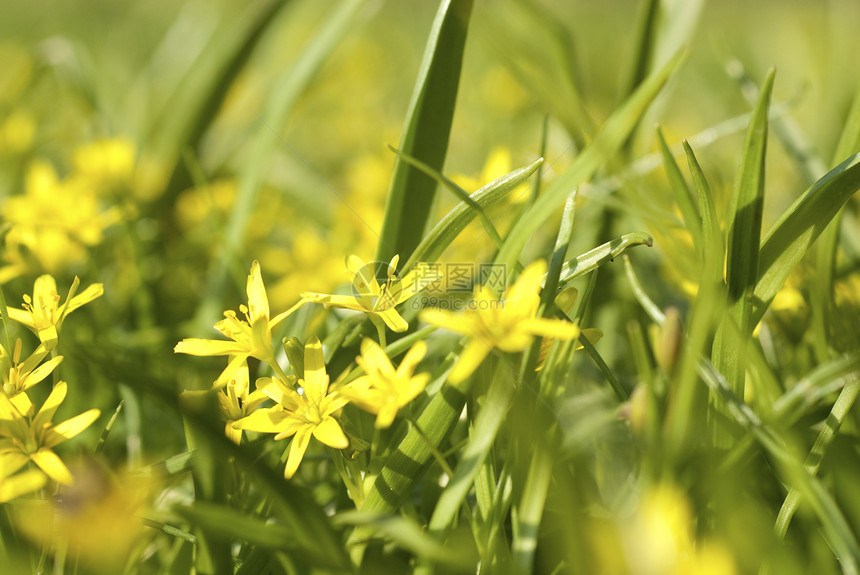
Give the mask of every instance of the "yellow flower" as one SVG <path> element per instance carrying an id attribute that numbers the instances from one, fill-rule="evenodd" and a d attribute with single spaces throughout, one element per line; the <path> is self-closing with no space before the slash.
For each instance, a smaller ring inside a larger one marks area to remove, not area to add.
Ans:
<path id="1" fill-rule="evenodd" d="M 79 294 L 75 293 L 80 282 L 76 277 L 65 301 L 60 306 L 60 297 L 57 292 L 56 282 L 51 275 L 42 275 L 36 279 L 32 297 L 26 294 L 23 298 L 24 302 L 23 309 L 9 307 L 8 314 L 10 319 L 27 327 L 36 334 L 48 350 L 56 346 L 58 335 L 66 316 L 73 311 L 103 295 L 103 285 L 99 283 L 89 286 Z"/>
<path id="2" fill-rule="evenodd" d="M 23 416 L 32 414 L 33 406 L 25 392 L 48 376 L 63 359 L 63 356 L 55 356 L 43 364 L 39 365 L 50 351 L 42 343 L 24 362 L 20 364 L 21 340 L 18 339 L 12 356 L 10 356 L 4 347 L 0 344 L 0 370 L 2 377 L 2 390 Z"/>
<path id="3" fill-rule="evenodd" d="M 267 400 L 268 396 L 259 389 L 249 393 L 249 372 L 247 363 L 243 363 L 236 372 L 233 379 L 217 394 L 218 402 L 226 421 L 225 428 L 225 433 L 235 444 L 241 444 L 242 430 L 236 428 L 232 425 L 237 421 L 251 414 L 261 404 Z"/>
<path id="4" fill-rule="evenodd" d="M 269 304 L 258 261 L 253 261 L 246 285 L 249 306 L 241 305 L 239 310 L 245 316 L 245 320 L 240 319 L 235 311 L 229 310 L 224 312 L 225 319 L 215 324 L 215 329 L 233 341 L 192 338 L 184 339 L 174 347 L 174 353 L 184 353 L 197 356 L 233 356 L 227 367 L 215 382 L 216 386 L 224 385 L 249 356 L 271 364 L 275 362 L 272 340 L 272 330 L 294 311 L 306 302 L 301 301 L 294 307 L 270 319 Z"/>
<path id="5" fill-rule="evenodd" d="M 392 423 L 398 411 L 416 397 L 425 387 L 430 377 L 427 373 L 413 375 L 414 370 L 426 353 L 427 347 L 425 342 L 420 341 L 411 348 L 402 361 L 399 367 L 395 370 L 389 358 L 377 343 L 369 339 L 364 339 L 361 348 L 362 355 L 356 361 L 366 374 L 345 386 L 340 392 L 362 409 L 377 415 L 376 428 L 388 428 Z"/>
<path id="6" fill-rule="evenodd" d="M 536 317 L 540 302 L 541 280 L 546 271 L 546 263 L 540 259 L 525 268 L 515 284 L 508 289 L 503 300 L 497 300 L 486 286 L 479 286 L 475 289 L 473 305 L 462 314 L 432 309 L 425 310 L 420 314 L 423 321 L 469 336 L 470 340 L 448 378 L 451 383 L 458 383 L 466 379 L 479 365 L 494 347 L 506 352 L 519 352 L 527 348 L 535 336 L 559 339 L 576 339 L 581 331 L 576 325 L 565 321 Z"/>
<path id="7" fill-rule="evenodd" d="M 80 181 L 70 180 L 60 181 L 51 165 L 43 161 L 37 161 L 29 167 L 25 182 L 25 194 L 9 197 L 5 203 L 3 216 L 12 227 L 7 237 L 7 259 L 11 261 L 13 268 L 18 270 L 27 268 L 25 253 L 32 254 L 44 270 L 52 273 L 84 260 L 87 254 L 87 247 L 96 245 L 101 242 L 105 228 L 119 221 L 122 215 L 118 208 L 103 210 L 94 191 Z"/>
<path id="8" fill-rule="evenodd" d="M 297 382 L 291 377 L 287 383 L 277 378 L 261 378 L 257 380 L 257 388 L 278 404 L 270 408 L 261 408 L 233 424 L 236 429 L 276 434 L 274 440 L 293 436 L 285 469 L 285 478 L 292 478 L 300 464 L 312 436 L 324 444 L 337 449 L 345 449 L 350 443 L 333 415 L 348 403 L 348 399 L 336 392 L 328 393 L 329 377 L 326 372 L 322 347 L 318 338 L 312 337 L 306 342 L 304 357 L 304 375 Z M 294 383 L 301 387 L 301 394 L 288 384 Z"/>
<path id="9" fill-rule="evenodd" d="M 0 475 L 13 473 L 25 465 L 28 461 L 32 461 L 49 477 L 58 483 L 71 484 L 74 479 L 65 464 L 52 450 L 56 445 L 79 434 L 88 427 L 100 416 L 99 409 L 92 409 L 56 425 L 52 421 L 54 414 L 67 394 L 67 384 L 61 380 L 53 390 L 35 416 L 25 418 L 4 394 L 0 394 Z"/>
<path id="10" fill-rule="evenodd" d="M 323 304 L 326 308 L 333 307 L 365 312 L 377 326 L 380 321 L 395 332 L 405 332 L 408 328 L 408 323 L 394 308 L 422 289 L 420 281 L 425 266 L 420 266 L 408 274 L 401 280 L 396 277 L 396 267 L 400 258 L 396 254 L 388 266 L 388 279 L 381 287 L 375 276 L 373 263 L 367 264 L 357 256 L 351 255 L 347 260 L 347 269 L 351 276 L 353 289 L 357 295 L 335 295 L 304 292 L 300 295 L 306 301 Z"/>
<path id="11" fill-rule="evenodd" d="M 88 184 L 99 190 L 113 191 L 130 183 L 134 171 L 135 153 L 135 146 L 133 141 L 127 138 L 110 138 L 91 142 L 77 149 L 74 154 L 75 176 L 81 178 Z"/>

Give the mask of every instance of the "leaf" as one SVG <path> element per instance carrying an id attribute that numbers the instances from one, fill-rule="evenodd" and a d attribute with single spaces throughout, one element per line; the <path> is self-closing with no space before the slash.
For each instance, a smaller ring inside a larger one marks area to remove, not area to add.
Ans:
<path id="1" fill-rule="evenodd" d="M 665 169 L 669 180 L 671 190 L 682 215 L 684 223 L 692 236 L 693 244 L 701 254 L 707 248 L 707 244 L 702 241 L 702 225 L 699 214 L 690 190 L 685 181 L 659 126 L 656 131 Z"/>
<path id="2" fill-rule="evenodd" d="M 755 323 L 751 321 L 752 299 L 758 272 L 761 223 L 764 196 L 765 164 L 769 104 L 775 72 L 771 69 L 764 83 L 746 135 L 740 166 L 735 183 L 728 225 L 728 240 L 726 266 L 726 281 L 728 296 L 728 313 L 718 327 L 712 350 L 712 359 L 717 369 L 723 374 L 738 397 L 744 397 L 745 377 L 745 348 Z M 724 447 L 732 439 L 715 427 L 715 442 Z M 719 396 L 711 394 L 711 399 L 719 413 L 725 413 L 725 408 Z"/>
<path id="3" fill-rule="evenodd" d="M 595 248 L 565 263 L 562 268 L 559 280 L 559 288 L 564 289 L 568 283 L 593 271 L 605 263 L 613 261 L 631 247 L 639 245 L 645 245 L 650 247 L 653 243 L 653 239 L 649 234 L 642 232 L 635 232 L 622 236 Z"/>
<path id="4" fill-rule="evenodd" d="M 761 246 L 760 255 L 760 271 L 754 294 L 754 307 L 751 317 L 752 326 L 759 322 L 773 299 L 792 271 L 839 210 L 860 187 L 860 152 L 843 162 L 820 179 L 788 208 L 767 234 Z"/>
<path id="5" fill-rule="evenodd" d="M 472 0 L 443 0 L 437 13 L 426 47 L 417 82 L 413 91 L 403 134 L 398 148 L 401 152 L 419 160 L 436 170 L 441 170 L 447 151 L 450 129 L 453 117 L 469 19 L 473 4 Z M 402 259 L 409 258 L 420 242 L 428 225 L 434 203 L 436 181 L 412 167 L 398 156 L 395 160 L 376 257 L 376 261 L 389 261 L 398 253 Z"/>
<path id="6" fill-rule="evenodd" d="M 442 253 L 477 215 L 475 210 L 466 202 L 461 202 L 442 218 L 424 238 L 404 265 L 401 274 L 407 274 L 417 263 L 432 263 L 438 260 Z M 499 201 L 526 180 L 542 165 L 544 160 L 540 158 L 533 163 L 513 171 L 491 182 L 470 195 L 471 200 L 483 209 L 487 209 Z"/>
<path id="7" fill-rule="evenodd" d="M 451 525 L 493 444 L 513 400 L 515 385 L 513 367 L 503 360 L 498 362 L 490 385 L 470 432 L 470 436 L 453 476 L 438 500 L 429 523 L 430 532 L 440 533 Z"/>

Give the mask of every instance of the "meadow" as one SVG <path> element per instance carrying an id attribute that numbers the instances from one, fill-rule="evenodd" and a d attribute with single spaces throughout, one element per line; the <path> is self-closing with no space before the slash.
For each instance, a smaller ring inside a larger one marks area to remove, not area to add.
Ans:
<path id="1" fill-rule="evenodd" d="M 0 24 L 0 575 L 496 574 L 860 574 L 860 414 L 853 406 L 860 391 L 860 80 L 856 27 L 860 5 L 854 1 L 556 0 L 284 0 L 2 2 Z"/>

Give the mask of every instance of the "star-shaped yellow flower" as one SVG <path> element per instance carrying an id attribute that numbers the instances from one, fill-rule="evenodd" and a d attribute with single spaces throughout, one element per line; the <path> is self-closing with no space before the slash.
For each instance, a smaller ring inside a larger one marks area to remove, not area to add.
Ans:
<path id="1" fill-rule="evenodd" d="M 506 352 L 519 352 L 525 350 L 532 342 L 535 336 L 557 339 L 573 339 L 579 336 L 580 330 L 578 326 L 566 321 L 536 317 L 540 302 L 541 281 L 546 271 L 546 263 L 541 259 L 525 268 L 515 283 L 507 290 L 503 300 L 497 300 L 488 288 L 482 285 L 475 288 L 473 304 L 462 314 L 433 309 L 424 310 L 420 316 L 423 321 L 466 335 L 470 340 L 448 378 L 451 383 L 463 382 L 476 369 L 494 347 Z"/>
<path id="2" fill-rule="evenodd" d="M 290 309 L 270 319 L 269 304 L 258 261 L 254 261 L 249 274 L 246 286 L 249 306 L 241 305 L 239 311 L 245 316 L 244 320 L 239 318 L 235 311 L 229 310 L 224 312 L 225 319 L 215 323 L 215 328 L 231 340 L 215 340 L 195 338 L 182 339 L 174 348 L 174 353 L 184 353 L 197 356 L 232 356 L 228 366 L 215 382 L 216 386 L 225 385 L 249 356 L 271 364 L 276 363 L 272 343 L 272 330 L 305 302 L 301 301 Z"/>
<path id="3" fill-rule="evenodd" d="M 327 307 L 341 308 L 364 312 L 376 323 L 380 321 L 393 331 L 402 333 L 408 329 L 408 322 L 396 311 L 395 307 L 420 291 L 423 287 L 421 283 L 424 267 L 420 265 L 401 279 L 396 277 L 396 268 L 400 257 L 395 255 L 388 266 L 387 281 L 381 286 L 375 277 L 373 264 L 368 264 L 356 255 L 350 255 L 347 260 L 347 269 L 350 274 L 355 295 L 337 295 L 306 292 L 300 294 L 304 301 L 322 304 Z"/>
<path id="4" fill-rule="evenodd" d="M 364 339 L 361 348 L 362 354 L 356 361 L 366 374 L 343 387 L 341 393 L 362 409 L 377 415 L 376 428 L 388 428 L 393 422 L 398 411 L 416 397 L 425 387 L 430 378 L 428 373 L 413 375 L 414 370 L 426 353 L 427 347 L 425 342 L 419 341 L 408 352 L 396 370 L 391 361 L 380 346 L 371 339 Z"/>
<path id="5" fill-rule="evenodd" d="M 311 436 L 326 445 L 339 449 L 347 448 L 350 443 L 333 415 L 350 401 L 337 392 L 328 393 L 329 377 L 326 372 L 322 347 L 318 338 L 314 336 L 305 345 L 303 377 L 296 381 L 291 376 L 287 382 L 277 378 L 261 378 L 257 380 L 257 388 L 278 404 L 273 407 L 257 409 L 254 413 L 235 422 L 233 428 L 266 433 L 275 433 L 275 441 L 294 435 L 285 468 L 285 478 L 290 478 L 295 474 L 308 446 Z M 292 387 L 293 383 L 301 387 L 301 393 Z"/>
<path id="6" fill-rule="evenodd" d="M 52 450 L 56 445 L 79 434 L 88 427 L 100 416 L 99 409 L 92 409 L 58 424 L 54 425 L 52 421 L 54 414 L 66 396 L 67 384 L 61 381 L 56 386 L 37 413 L 31 417 L 23 416 L 4 394 L 0 394 L 0 476 L 10 475 L 25 465 L 28 461 L 32 461 L 49 477 L 58 483 L 71 484 L 73 480 L 71 473 L 63 462 Z"/>
<path id="7" fill-rule="evenodd" d="M 55 279 L 49 275 L 43 275 L 36 279 L 32 297 L 25 294 L 23 298 L 24 302 L 23 309 L 8 307 L 8 314 L 10 319 L 27 327 L 35 333 L 48 350 L 56 346 L 58 339 L 58 334 L 67 315 L 73 311 L 101 296 L 103 292 L 103 284 L 94 284 L 88 287 L 79 294 L 75 295 L 79 282 L 76 277 L 65 302 L 61 306 Z"/>

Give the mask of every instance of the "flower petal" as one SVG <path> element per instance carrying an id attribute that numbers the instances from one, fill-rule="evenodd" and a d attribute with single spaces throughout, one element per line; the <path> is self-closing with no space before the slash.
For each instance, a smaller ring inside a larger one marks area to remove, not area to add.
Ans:
<path id="1" fill-rule="evenodd" d="M 311 437 L 311 428 L 308 426 L 304 426 L 296 432 L 295 436 L 291 444 L 287 462 L 286 464 L 284 478 L 289 479 L 295 474 L 307 448 Z"/>
<path id="2" fill-rule="evenodd" d="M 0 451 L 0 486 L 4 483 L 7 477 L 11 476 L 28 462 L 29 458 L 19 450 L 13 449 Z"/>
<path id="3" fill-rule="evenodd" d="M 186 338 L 177 343 L 174 349 L 174 353 L 183 353 L 198 356 L 215 356 L 239 354 L 245 354 L 247 357 L 247 351 L 245 347 L 233 341 L 216 340 L 193 338 Z"/>
<path id="4" fill-rule="evenodd" d="M 329 381 L 329 377 L 326 373 L 324 358 L 321 342 L 318 337 L 312 336 L 307 342 L 305 346 L 304 361 L 304 371 L 303 386 L 306 397 L 313 403 L 317 402 L 326 395 Z"/>
<path id="5" fill-rule="evenodd" d="M 40 471 L 34 469 L 26 471 L 12 477 L 5 478 L 0 484 L 0 503 L 6 502 L 19 496 L 34 492 L 43 487 L 47 481 L 47 477 Z"/>
<path id="6" fill-rule="evenodd" d="M 49 476 L 50 478 L 59 483 L 66 484 L 73 484 L 73 478 L 70 471 L 58 456 L 54 452 L 47 448 L 42 448 L 30 455 L 31 460 Z"/>
<path id="7" fill-rule="evenodd" d="M 320 423 L 313 428 L 313 436 L 318 440 L 328 446 L 339 449 L 345 449 L 349 444 L 348 439 L 335 419 L 331 417 L 326 417 Z"/>
<path id="8" fill-rule="evenodd" d="M 52 420 L 57 409 L 64 400 L 67 392 L 67 383 L 60 380 L 51 392 L 35 416 L 32 424 L 32 428 L 37 429 L 41 429 Z"/>
<path id="9" fill-rule="evenodd" d="M 422 340 L 414 344 L 403 359 L 397 369 L 397 374 L 400 376 L 405 378 L 411 376 L 417 366 L 426 354 L 427 348 L 427 344 Z"/>
<path id="10" fill-rule="evenodd" d="M 458 361 L 453 370 L 449 374 L 448 379 L 453 385 L 462 382 L 476 370 L 480 364 L 490 352 L 492 347 L 480 339 L 476 338 L 470 341 L 460 356 Z"/>
<path id="11" fill-rule="evenodd" d="M 401 333 L 407 331 L 409 326 L 408 322 L 392 307 L 382 311 L 375 312 L 381 318 L 388 328 L 395 332 Z"/>
<path id="12" fill-rule="evenodd" d="M 431 309 L 426 309 L 421 311 L 419 316 L 421 321 L 459 333 L 466 335 L 473 335 L 473 331 L 468 317 L 450 312 L 441 310 Z"/>
<path id="13" fill-rule="evenodd" d="M 246 289 L 249 305 L 249 315 L 252 323 L 257 321 L 262 318 L 269 319 L 269 306 L 266 291 L 263 282 L 259 262 L 255 260 L 252 264 L 246 285 Z"/>
<path id="14" fill-rule="evenodd" d="M 79 434 L 91 425 L 100 415 L 100 409 L 91 409 L 79 415 L 62 422 L 51 428 L 51 431 L 59 437 L 59 440 L 54 443 L 53 441 L 45 443 L 51 443 L 46 446 L 51 447 L 62 440 L 69 439 Z"/>
<path id="15" fill-rule="evenodd" d="M 89 286 L 84 290 L 73 297 L 69 303 L 65 313 L 67 314 L 94 300 L 103 295 L 104 291 L 103 284 L 97 283 Z"/>
<path id="16" fill-rule="evenodd" d="M 578 337 L 580 333 L 580 328 L 575 324 L 561 320 L 545 318 L 531 318 L 520 321 L 519 327 L 524 331 L 528 333 L 554 339 L 574 339 Z"/>
<path id="17" fill-rule="evenodd" d="M 232 424 L 235 429 L 254 431 L 264 433 L 278 433 L 283 431 L 289 424 L 291 418 L 288 412 L 279 407 L 263 408 L 258 409 L 246 417 L 238 420 Z"/>

